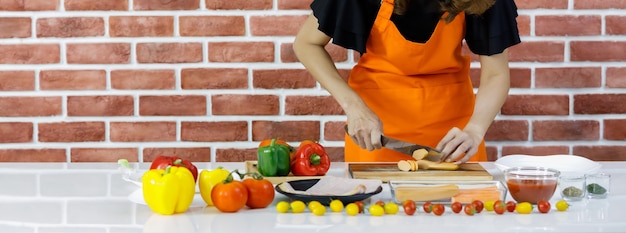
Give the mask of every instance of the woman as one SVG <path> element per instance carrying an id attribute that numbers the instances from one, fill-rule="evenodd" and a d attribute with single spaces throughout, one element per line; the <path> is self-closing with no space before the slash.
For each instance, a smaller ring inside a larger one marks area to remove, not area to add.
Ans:
<path id="1" fill-rule="evenodd" d="M 508 48 L 520 42 L 516 21 L 517 9 L 513 0 L 394 0 L 314 0 L 311 5 L 312 13 L 296 36 L 293 47 L 298 58 L 315 79 L 335 98 L 347 115 L 348 133 L 345 144 L 345 160 L 350 162 L 365 161 L 393 162 L 412 158 L 388 149 L 381 149 L 381 135 L 430 146 L 441 150 L 448 160 L 457 164 L 469 161 L 487 161 L 483 137 L 505 101 L 509 88 Z M 332 39 L 335 44 L 360 52 L 361 56 L 346 83 L 341 77 L 324 46 Z M 480 85 L 475 96 L 469 76 L 470 58 L 461 54 L 464 39 L 472 52 L 479 55 L 481 68 Z"/>

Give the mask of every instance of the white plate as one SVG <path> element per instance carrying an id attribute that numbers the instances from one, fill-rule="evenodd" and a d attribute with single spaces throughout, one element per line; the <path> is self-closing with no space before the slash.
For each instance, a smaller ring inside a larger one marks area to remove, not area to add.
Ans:
<path id="1" fill-rule="evenodd" d="M 143 193 L 141 188 L 140 188 L 129 195 L 128 197 L 130 201 L 138 204 L 147 205 L 143 197 Z M 190 207 L 202 207 L 207 206 L 199 192 L 194 195 L 194 198 Z"/>
<path id="2" fill-rule="evenodd" d="M 601 167 L 602 166 L 598 163 L 581 156 L 573 155 L 551 155 L 543 156 L 521 155 L 506 155 L 495 161 L 496 167 L 503 171 L 509 168 L 516 167 L 524 167 L 528 166 L 535 167 L 541 167 L 552 168 L 560 171 L 562 175 L 585 174 L 591 174 L 598 173 Z"/>

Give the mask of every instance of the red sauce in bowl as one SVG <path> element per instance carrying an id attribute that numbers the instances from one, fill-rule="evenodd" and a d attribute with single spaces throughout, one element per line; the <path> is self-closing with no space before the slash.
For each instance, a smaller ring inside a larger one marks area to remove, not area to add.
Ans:
<path id="1" fill-rule="evenodd" d="M 553 179 L 540 180 L 526 179 L 522 179 L 510 178 L 507 182 L 508 189 L 512 197 L 518 202 L 529 202 L 535 204 L 542 200 L 550 200 L 554 193 L 556 189 L 557 185 L 557 180 Z"/>

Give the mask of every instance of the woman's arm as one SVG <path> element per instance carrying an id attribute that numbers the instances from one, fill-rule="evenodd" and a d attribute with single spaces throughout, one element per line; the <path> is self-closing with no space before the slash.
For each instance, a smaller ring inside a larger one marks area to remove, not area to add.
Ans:
<path id="1" fill-rule="evenodd" d="M 437 148 L 441 149 L 444 154 L 449 154 L 448 160 L 463 163 L 469 160 L 476 152 L 486 133 L 505 101 L 510 87 L 510 76 L 508 62 L 508 50 L 504 50 L 502 53 L 489 56 L 480 56 L 481 73 L 480 80 L 480 85 L 477 92 L 475 105 L 473 114 L 468 123 L 463 130 L 456 128 L 451 129 L 447 134 L 440 142 Z"/>
<path id="2" fill-rule="evenodd" d="M 293 46 L 294 52 L 298 59 L 318 82 L 329 92 L 344 110 L 350 123 L 349 134 L 359 147 L 371 150 L 381 148 L 380 139 L 382 128 L 379 118 L 369 108 L 356 92 L 349 87 L 345 80 L 343 80 L 330 56 L 324 47 L 327 45 L 331 38 L 322 32 L 318 30 L 318 20 L 311 14 L 305 22 L 297 34 Z"/>

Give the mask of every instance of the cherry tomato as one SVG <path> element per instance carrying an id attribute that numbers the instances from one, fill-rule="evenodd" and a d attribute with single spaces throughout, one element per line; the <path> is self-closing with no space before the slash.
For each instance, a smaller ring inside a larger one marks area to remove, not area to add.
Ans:
<path id="1" fill-rule="evenodd" d="M 433 208 L 432 205 L 432 203 L 428 201 L 423 204 L 423 209 L 425 213 L 431 213 Z"/>
<path id="2" fill-rule="evenodd" d="M 475 206 L 473 204 L 469 203 L 464 206 L 464 211 L 467 215 L 472 216 L 476 213 Z"/>
<path id="3" fill-rule="evenodd" d="M 475 207 L 476 213 L 481 213 L 484 207 L 484 203 L 482 201 L 478 200 L 474 200 L 472 203 Z"/>
<path id="4" fill-rule="evenodd" d="M 248 198 L 246 204 L 249 208 L 253 209 L 260 208 L 264 208 L 270 205 L 273 201 L 275 196 L 275 192 L 273 184 L 268 180 L 265 179 L 261 178 L 252 178 L 244 179 L 242 182 L 248 191 Z"/>
<path id="5" fill-rule="evenodd" d="M 377 205 L 381 205 L 379 206 L 384 207 L 385 203 L 384 201 L 380 200 L 374 203 Z"/>
<path id="6" fill-rule="evenodd" d="M 537 203 L 537 207 L 540 213 L 547 213 L 549 212 L 551 208 L 551 204 L 548 201 L 542 200 Z"/>
<path id="7" fill-rule="evenodd" d="M 385 213 L 383 206 L 376 204 L 374 205 L 370 205 L 369 209 L 369 213 L 373 216 L 383 216 Z"/>
<path id="8" fill-rule="evenodd" d="M 361 201 L 354 201 L 356 202 L 352 202 L 355 203 L 359 208 L 359 212 L 357 213 L 363 213 L 364 211 L 364 203 Z"/>
<path id="9" fill-rule="evenodd" d="M 445 212 L 445 208 L 443 204 L 434 204 L 432 210 L 432 211 L 435 215 L 440 216 Z"/>
<path id="10" fill-rule="evenodd" d="M 531 213 L 533 209 L 533 205 L 531 203 L 527 202 L 520 202 L 522 203 L 518 203 L 518 206 L 517 204 L 516 209 L 517 213 L 522 214 L 529 214 Z"/>
<path id="11" fill-rule="evenodd" d="M 509 212 L 514 212 L 516 208 L 516 203 L 513 201 L 508 201 L 507 203 L 506 201 L 505 207 L 506 205 L 506 210 Z"/>
<path id="12" fill-rule="evenodd" d="M 498 200 L 493 203 L 493 209 L 495 213 L 500 215 L 504 213 L 506 208 L 506 205 L 500 200 Z"/>
<path id="13" fill-rule="evenodd" d="M 566 202 L 568 201 L 563 200 L 559 200 L 559 202 L 558 200 L 555 206 L 556 207 L 558 211 L 566 211 L 568 209 L 569 205 L 570 204 Z"/>
<path id="14" fill-rule="evenodd" d="M 459 202 L 454 202 L 451 204 L 451 208 L 454 213 L 460 213 L 463 209 L 463 205 Z"/>
<path id="15" fill-rule="evenodd" d="M 213 188 L 211 192 L 211 198 L 214 204 L 217 209 L 223 212 L 236 212 L 245 206 L 247 202 L 248 198 L 248 191 L 245 185 L 241 181 L 233 180 L 231 175 L 231 180 L 228 179 L 221 183 L 216 184 Z"/>
<path id="16" fill-rule="evenodd" d="M 405 214 L 411 216 L 412 214 L 413 216 L 416 211 L 416 205 L 414 201 L 410 200 L 407 200 L 403 202 L 403 207 Z"/>

